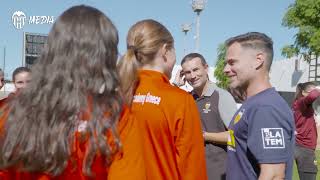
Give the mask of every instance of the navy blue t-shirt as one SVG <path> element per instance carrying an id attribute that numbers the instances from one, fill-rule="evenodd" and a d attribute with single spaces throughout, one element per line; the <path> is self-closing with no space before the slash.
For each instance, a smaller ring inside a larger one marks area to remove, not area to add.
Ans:
<path id="1" fill-rule="evenodd" d="M 227 177 L 230 180 L 249 180 L 258 179 L 260 172 L 259 164 L 286 163 L 286 175 L 285 179 L 292 179 L 293 152 L 295 140 L 294 135 L 294 123 L 293 114 L 287 103 L 283 99 L 275 90 L 274 88 L 269 88 L 247 99 L 236 113 L 229 125 L 230 133 L 228 144 Z"/>

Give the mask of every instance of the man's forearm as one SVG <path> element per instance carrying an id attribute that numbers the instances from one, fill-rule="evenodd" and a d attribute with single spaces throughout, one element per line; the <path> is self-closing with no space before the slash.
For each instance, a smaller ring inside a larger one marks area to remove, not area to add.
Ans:
<path id="1" fill-rule="evenodd" d="M 259 180 L 284 180 L 285 178 L 285 164 L 283 163 L 279 164 L 260 164 L 261 172 L 259 176 Z"/>
<path id="2" fill-rule="evenodd" d="M 205 141 L 215 143 L 223 144 L 227 144 L 229 135 L 229 131 L 224 131 L 226 132 L 211 133 L 213 132 L 204 132 L 204 137 Z"/>

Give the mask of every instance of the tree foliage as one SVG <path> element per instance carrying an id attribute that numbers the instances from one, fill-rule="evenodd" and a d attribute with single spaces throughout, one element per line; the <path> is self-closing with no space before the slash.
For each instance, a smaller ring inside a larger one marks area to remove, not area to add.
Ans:
<path id="1" fill-rule="evenodd" d="M 291 4 L 288 9 L 282 21 L 282 25 L 289 28 L 296 28 L 299 30 L 295 36 L 295 41 L 292 45 L 288 45 L 282 48 L 282 55 L 289 58 L 297 55 L 302 54 L 305 58 L 305 60 L 309 61 L 312 55 L 319 56 L 320 54 L 320 0 L 296 0 L 295 3 Z"/>
<path id="2" fill-rule="evenodd" d="M 293 46 L 295 45 L 287 45 L 283 47 L 282 50 L 282 56 L 286 57 L 290 57 L 288 58 L 295 56 L 297 56 L 299 54 L 299 50 L 295 47 Z"/>
<path id="3" fill-rule="evenodd" d="M 223 70 L 225 65 L 225 61 L 226 49 L 225 44 L 220 44 L 217 50 L 217 56 L 216 67 L 214 71 L 214 75 L 217 80 L 217 85 L 222 88 L 225 89 L 227 89 L 229 84 L 229 78 L 224 74 Z"/>

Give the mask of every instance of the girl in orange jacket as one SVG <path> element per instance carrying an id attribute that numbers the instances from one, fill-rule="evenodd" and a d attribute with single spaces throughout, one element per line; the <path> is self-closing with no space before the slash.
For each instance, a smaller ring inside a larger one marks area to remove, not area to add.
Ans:
<path id="1" fill-rule="evenodd" d="M 204 149 L 203 140 L 200 124 L 200 119 L 196 105 L 191 95 L 181 89 L 172 86 L 169 82 L 170 75 L 176 60 L 173 37 L 170 33 L 163 25 L 156 21 L 152 20 L 144 20 L 137 23 L 130 28 L 127 38 L 127 51 L 120 62 L 118 67 L 121 78 L 121 89 L 125 95 L 128 104 L 131 104 L 132 111 L 140 126 L 140 131 L 144 138 L 143 144 L 147 179 L 158 180 L 200 180 L 207 179 L 206 174 Z"/>
<path id="2" fill-rule="evenodd" d="M 94 8 L 86 6 L 75 6 L 64 12 L 55 23 L 48 36 L 47 44 L 37 63 L 32 69 L 32 77 L 28 86 L 20 91 L 8 106 L 8 110 L 4 112 L 0 121 L 0 179 L 21 179 L 25 180 L 42 179 L 121 179 L 145 179 L 144 165 L 141 157 L 142 153 L 139 130 L 133 117 L 128 109 L 126 109 L 118 90 L 119 82 L 116 68 L 118 36 L 116 28 L 109 19 L 100 11 Z"/>

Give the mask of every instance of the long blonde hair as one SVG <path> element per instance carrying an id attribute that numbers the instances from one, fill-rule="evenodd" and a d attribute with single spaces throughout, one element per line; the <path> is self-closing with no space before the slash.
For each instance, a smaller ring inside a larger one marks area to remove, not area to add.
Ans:
<path id="1" fill-rule="evenodd" d="M 127 103 L 131 105 L 132 98 L 137 85 L 139 81 L 137 75 L 137 71 L 139 66 L 152 63 L 152 61 L 159 50 L 165 43 L 168 50 L 174 48 L 174 42 L 173 38 L 171 34 L 165 26 L 158 22 L 154 20 L 149 19 L 140 21 L 133 25 L 130 29 L 127 36 L 127 51 L 121 59 L 118 65 L 118 69 L 120 77 L 121 87 L 122 92 Z"/>

